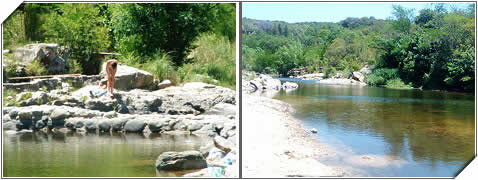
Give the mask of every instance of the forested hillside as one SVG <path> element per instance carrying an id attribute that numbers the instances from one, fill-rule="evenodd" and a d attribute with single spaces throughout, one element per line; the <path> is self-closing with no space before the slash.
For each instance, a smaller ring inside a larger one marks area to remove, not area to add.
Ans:
<path id="1" fill-rule="evenodd" d="M 475 7 L 472 3 L 466 8 L 446 8 L 444 4 L 434 4 L 432 8 L 416 11 L 396 5 L 393 6 L 393 17 L 384 20 L 371 17 L 365 17 L 359 18 L 351 17 L 336 23 L 315 22 L 291 23 L 275 21 L 266 21 L 243 18 L 242 31 L 243 35 L 242 62 L 243 69 L 285 76 L 290 69 L 306 67 L 310 72 L 325 72 L 329 77 L 340 71 L 346 74 L 358 70 L 367 64 L 374 70 L 366 78 L 366 82 L 371 85 L 388 85 L 388 87 L 411 87 L 429 89 L 441 89 L 465 91 L 474 91 L 475 55 Z"/>

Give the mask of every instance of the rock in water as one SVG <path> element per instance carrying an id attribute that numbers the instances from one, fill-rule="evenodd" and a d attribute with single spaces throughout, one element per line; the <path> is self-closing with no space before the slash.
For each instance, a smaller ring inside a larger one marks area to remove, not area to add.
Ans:
<path id="1" fill-rule="evenodd" d="M 283 89 L 294 89 L 298 88 L 298 84 L 297 83 L 289 82 L 285 82 L 282 86 Z"/>
<path id="2" fill-rule="evenodd" d="M 146 124 L 144 120 L 135 119 L 133 120 L 127 121 L 124 127 L 124 128 L 126 132 L 142 132 L 144 129 L 146 125 Z"/>
<path id="3" fill-rule="evenodd" d="M 318 130 L 314 128 L 312 128 L 311 131 L 313 133 L 318 133 Z"/>
<path id="4" fill-rule="evenodd" d="M 61 108 L 56 108 L 56 110 L 55 108 L 51 114 L 50 113 L 50 118 L 52 121 L 59 120 L 66 118 L 69 114 L 70 113 L 66 110 Z"/>
<path id="5" fill-rule="evenodd" d="M 200 169 L 205 168 L 207 167 L 207 163 L 203 156 L 202 156 L 200 152 L 196 151 L 186 151 L 182 152 L 165 152 L 163 153 L 157 158 L 156 163 L 156 168 L 160 170 L 181 170 Z"/>

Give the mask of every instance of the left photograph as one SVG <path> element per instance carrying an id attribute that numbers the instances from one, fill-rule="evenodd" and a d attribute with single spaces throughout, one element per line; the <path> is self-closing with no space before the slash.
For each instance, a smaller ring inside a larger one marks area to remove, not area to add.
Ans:
<path id="1" fill-rule="evenodd" d="M 2 177 L 212 177 L 239 178 L 238 98 L 236 83 L 236 3 L 22 3 L 2 24 L 3 33 L 2 60 Z"/>

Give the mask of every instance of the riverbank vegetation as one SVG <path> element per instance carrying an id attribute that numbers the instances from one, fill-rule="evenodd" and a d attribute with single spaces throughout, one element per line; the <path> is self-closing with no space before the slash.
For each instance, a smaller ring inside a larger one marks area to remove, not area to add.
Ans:
<path id="1" fill-rule="evenodd" d="M 112 4 L 94 3 L 37 4 L 27 3 L 18 7 L 4 23 L 4 48 L 13 50 L 24 45 L 37 42 L 56 43 L 69 49 L 69 73 L 96 74 L 101 71 L 100 67 L 104 60 L 111 58 L 117 58 L 121 63 L 140 68 L 150 72 L 160 80 L 170 79 L 173 83 L 178 84 L 191 81 L 203 81 L 235 89 L 235 4 L 219 3 L 168 3 L 164 4 L 132 3 Z M 121 55 L 101 55 L 100 52 L 113 52 Z"/>
<path id="2" fill-rule="evenodd" d="M 417 12 L 413 9 L 408 9 L 397 5 L 393 6 L 393 17 L 384 20 L 371 17 L 357 18 L 353 17 L 347 18 L 337 23 L 317 22 L 290 23 L 279 21 L 266 21 L 243 18 L 242 31 L 243 35 L 242 62 L 242 69 L 265 73 L 286 76 L 288 71 L 297 68 L 306 68 L 311 72 L 323 72 L 329 77 L 339 72 L 346 74 L 356 71 L 368 64 L 372 68 L 372 72 L 366 76 L 366 82 L 370 85 L 390 87 L 410 87 L 428 89 L 453 90 L 474 92 L 475 56 L 475 7 L 472 3 L 466 8 L 456 8 L 450 7 L 446 4 L 433 4 L 430 8 L 421 10 Z"/>

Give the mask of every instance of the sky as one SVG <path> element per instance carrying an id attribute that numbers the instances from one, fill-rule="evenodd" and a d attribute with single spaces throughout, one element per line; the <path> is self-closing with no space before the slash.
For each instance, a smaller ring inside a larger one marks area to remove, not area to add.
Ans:
<path id="1" fill-rule="evenodd" d="M 415 15 L 418 15 L 419 10 L 432 7 L 432 3 L 417 3 L 407 2 L 403 3 L 395 2 L 390 3 L 380 2 L 367 2 L 357 3 L 345 2 L 341 3 L 337 2 L 309 3 L 311 2 L 301 3 L 296 2 L 292 3 L 262 3 L 244 2 L 242 8 L 243 17 L 261 20 L 272 20 L 285 21 L 290 23 L 301 22 L 338 22 L 347 18 L 348 17 L 368 17 L 373 16 L 377 19 L 385 19 L 392 16 L 392 4 L 400 5 L 406 8 L 411 8 L 415 9 Z M 445 4 L 458 7 L 459 8 L 465 8 L 470 3 L 445 3 Z"/>

